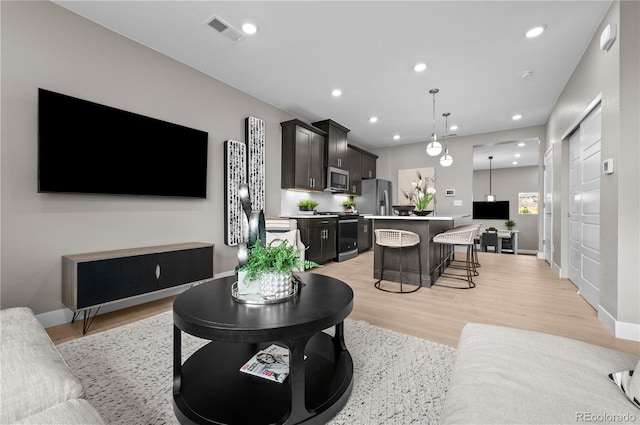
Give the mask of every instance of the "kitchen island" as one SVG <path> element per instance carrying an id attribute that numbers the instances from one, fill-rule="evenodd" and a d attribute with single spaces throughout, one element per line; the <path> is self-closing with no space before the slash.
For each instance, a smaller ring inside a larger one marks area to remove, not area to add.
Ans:
<path id="1" fill-rule="evenodd" d="M 410 231 L 420 235 L 420 258 L 422 274 L 422 286 L 431 287 L 440 274 L 436 267 L 446 260 L 446 252 L 441 253 L 440 247 L 433 242 L 433 237 L 460 224 L 463 219 L 469 219 L 469 216 L 402 216 L 364 216 L 373 221 L 373 229 L 393 229 Z M 415 285 L 419 285 L 420 280 L 417 254 L 411 251 L 414 248 L 404 248 L 403 252 L 402 282 Z M 384 280 L 400 282 L 399 263 L 400 259 L 399 250 L 386 248 L 384 258 Z M 373 238 L 374 254 L 374 264 L 373 277 L 379 280 L 381 269 L 381 247 L 375 244 L 375 234 Z"/>

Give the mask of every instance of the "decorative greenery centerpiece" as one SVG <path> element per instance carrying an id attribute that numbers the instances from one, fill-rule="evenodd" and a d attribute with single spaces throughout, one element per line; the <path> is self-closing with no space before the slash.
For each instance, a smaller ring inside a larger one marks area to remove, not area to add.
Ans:
<path id="1" fill-rule="evenodd" d="M 247 263 L 238 269 L 238 293 L 251 300 L 252 296 L 267 300 L 273 300 L 284 299 L 293 294 L 293 284 L 292 279 L 293 269 L 304 270 L 319 266 L 316 262 L 300 259 L 300 250 L 286 241 L 275 239 L 267 247 L 259 240 L 249 252 Z"/>
<path id="2" fill-rule="evenodd" d="M 356 206 L 356 202 L 353 200 L 345 200 L 342 204 L 342 205 L 345 209 L 345 211 L 349 211 L 354 209 L 353 208 Z"/>
<path id="3" fill-rule="evenodd" d="M 429 177 L 422 177 L 420 172 L 417 170 L 417 179 L 411 183 L 411 191 L 403 191 L 404 196 L 409 202 L 414 204 L 416 211 L 425 211 L 435 196 L 436 192 L 435 188 L 433 187 L 434 179 Z M 428 185 L 432 183 L 432 187 Z"/>
<path id="4" fill-rule="evenodd" d="M 301 200 L 298 204 L 300 210 L 303 211 L 311 211 L 319 204 L 315 201 L 311 200 Z"/>
<path id="5" fill-rule="evenodd" d="M 504 223 L 508 230 L 512 230 L 512 228 L 516 226 L 516 222 L 512 220 L 508 220 Z"/>

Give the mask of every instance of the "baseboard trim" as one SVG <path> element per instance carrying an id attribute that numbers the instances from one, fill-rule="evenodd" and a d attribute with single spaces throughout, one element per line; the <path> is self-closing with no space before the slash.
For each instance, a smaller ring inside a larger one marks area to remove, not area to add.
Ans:
<path id="1" fill-rule="evenodd" d="M 598 307 L 598 318 L 609 331 L 617 338 L 640 342 L 640 324 L 618 321 L 607 311 L 600 305 Z"/>
<path id="2" fill-rule="evenodd" d="M 537 259 L 544 260 L 545 260 L 544 252 L 537 251 L 537 255 L 536 253 Z"/>
<path id="3" fill-rule="evenodd" d="M 551 269 L 560 277 L 561 277 L 561 270 L 559 266 L 554 262 L 552 261 L 551 265 Z"/>
<path id="4" fill-rule="evenodd" d="M 185 285 L 175 288 L 170 288 L 150 294 L 147 294 L 124 300 L 104 305 L 100 309 L 99 313 L 100 315 L 118 310 L 172 296 L 177 295 L 189 289 L 190 285 Z M 59 325 L 70 322 L 73 317 L 73 311 L 67 308 L 57 310 L 36 315 L 38 319 L 45 328 Z M 214 278 L 221 278 L 235 275 L 235 270 L 223 272 L 215 275 Z"/>

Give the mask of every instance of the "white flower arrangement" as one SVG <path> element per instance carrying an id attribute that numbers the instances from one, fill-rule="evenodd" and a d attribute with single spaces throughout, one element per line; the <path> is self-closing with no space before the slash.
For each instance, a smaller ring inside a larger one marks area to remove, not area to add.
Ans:
<path id="1" fill-rule="evenodd" d="M 422 177 L 419 171 L 416 171 L 417 179 L 411 183 L 411 192 L 403 191 L 404 197 L 414 204 L 417 211 L 425 211 L 435 196 L 436 192 L 435 188 L 429 186 L 429 183 L 434 183 L 434 179 L 427 177 Z"/>

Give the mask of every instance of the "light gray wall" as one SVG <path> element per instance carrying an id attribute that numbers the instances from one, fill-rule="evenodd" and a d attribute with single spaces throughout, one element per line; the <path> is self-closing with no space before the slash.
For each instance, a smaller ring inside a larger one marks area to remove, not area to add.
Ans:
<path id="1" fill-rule="evenodd" d="M 638 165 L 640 157 L 638 145 L 640 134 L 638 123 L 640 96 L 639 90 L 640 68 L 639 64 L 640 6 L 638 2 L 616 1 L 612 5 L 559 98 L 548 121 L 546 137 L 547 147 L 553 147 L 553 250 L 553 261 L 565 272 L 568 266 L 567 234 L 568 190 L 567 142 L 562 140 L 563 135 L 598 95 L 602 94 L 602 159 L 613 158 L 615 166 L 615 174 L 602 176 L 600 206 L 600 249 L 601 279 L 599 315 L 611 315 L 616 321 L 640 325 L 640 283 L 639 277 L 640 237 L 638 214 L 640 210 L 639 174 Z M 618 36 L 616 41 L 608 52 L 601 51 L 599 47 L 600 34 L 607 24 L 617 24 Z"/>
<path id="2" fill-rule="evenodd" d="M 535 166 L 498 169 L 492 170 L 491 183 L 493 193 L 499 201 L 510 201 L 510 219 L 516 222 L 515 230 L 519 230 L 518 239 L 518 248 L 523 250 L 538 251 L 538 222 L 539 216 L 531 214 L 518 214 L 518 195 L 522 192 L 538 192 L 538 180 L 539 167 Z M 482 202 L 489 189 L 489 170 L 484 170 L 474 170 L 473 192 L 474 200 Z M 493 226 L 499 229 L 505 229 L 504 220 L 475 220 L 475 222 L 482 222 L 484 228 Z"/>
<path id="3" fill-rule="evenodd" d="M 449 167 L 442 167 L 439 163 L 439 157 L 431 157 L 426 154 L 425 149 L 427 141 L 408 145 L 394 146 L 369 150 L 379 156 L 377 163 L 377 177 L 392 180 L 394 192 L 397 189 L 397 173 L 399 169 L 423 167 L 435 167 L 436 173 L 436 207 L 438 215 L 467 215 L 471 216 L 474 186 L 473 153 L 474 146 L 488 145 L 531 138 L 537 138 L 541 140 L 539 162 L 541 169 L 545 130 L 544 126 L 536 126 L 526 128 L 502 131 L 462 137 L 449 138 L 449 151 L 454 159 L 453 165 Z M 444 195 L 445 189 L 455 189 L 456 197 L 448 197 Z M 533 191 L 543 192 L 540 182 Z M 462 206 L 454 206 L 454 200 L 462 201 Z M 540 240 L 534 249 L 540 250 Z"/>
<path id="4" fill-rule="evenodd" d="M 1 307 L 29 306 L 37 313 L 48 312 L 63 308 L 61 301 L 61 255 L 195 241 L 215 243 L 215 274 L 230 271 L 237 265 L 235 248 L 224 246 L 223 141 L 229 139 L 244 140 L 244 119 L 251 115 L 266 121 L 266 215 L 278 215 L 280 207 L 280 123 L 294 117 L 171 59 L 80 17 L 50 2 L 19 2 L 1 1 L 2 169 L 1 242 Z M 209 132 L 208 187 L 206 200 L 120 196 L 44 194 L 37 193 L 37 91 L 41 87 Z"/>

